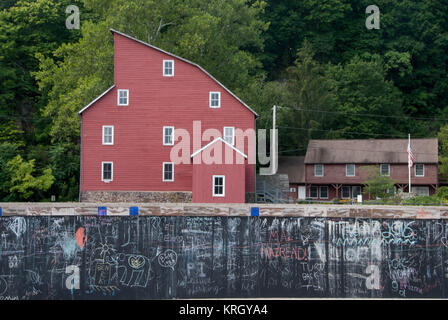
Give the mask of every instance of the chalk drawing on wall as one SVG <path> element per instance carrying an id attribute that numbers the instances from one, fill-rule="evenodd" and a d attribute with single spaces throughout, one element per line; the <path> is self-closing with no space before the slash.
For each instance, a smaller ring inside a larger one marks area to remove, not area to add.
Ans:
<path id="1" fill-rule="evenodd" d="M 160 265 L 160 266 L 170 268 L 174 271 L 174 266 L 176 265 L 177 261 L 177 253 L 174 251 L 170 249 L 169 249 L 159 254 L 158 257 L 158 261 Z"/>

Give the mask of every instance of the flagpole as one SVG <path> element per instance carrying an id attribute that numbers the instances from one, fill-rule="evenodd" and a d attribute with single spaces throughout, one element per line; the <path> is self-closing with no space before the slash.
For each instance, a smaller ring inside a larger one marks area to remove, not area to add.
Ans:
<path id="1" fill-rule="evenodd" d="M 408 192 L 410 195 L 411 191 L 411 175 L 410 158 L 411 157 L 410 150 L 410 134 L 408 134 L 408 170 L 409 186 Z"/>

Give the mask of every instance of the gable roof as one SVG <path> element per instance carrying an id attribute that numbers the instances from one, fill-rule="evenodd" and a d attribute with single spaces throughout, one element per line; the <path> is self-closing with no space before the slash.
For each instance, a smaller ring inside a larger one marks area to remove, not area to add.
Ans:
<path id="1" fill-rule="evenodd" d="M 308 146 L 305 161 L 306 164 L 315 163 L 329 164 L 334 163 L 342 164 L 347 163 L 408 163 L 408 152 L 407 154 L 408 139 L 354 139 L 352 140 L 310 140 Z M 414 163 L 438 163 L 438 142 L 437 138 L 429 138 L 425 139 L 411 139 L 412 151 L 415 159 Z"/>
<path id="2" fill-rule="evenodd" d="M 290 183 L 305 183 L 305 168 L 304 164 L 305 156 L 283 156 L 278 158 L 278 169 L 277 173 L 282 174 L 287 174 Z"/>
<path id="3" fill-rule="evenodd" d="M 97 101 L 101 99 L 104 96 L 111 90 L 115 87 L 115 84 L 108 89 L 92 101 L 77 113 L 80 114 L 87 109 Z"/>
<path id="4" fill-rule="evenodd" d="M 209 143 L 203 147 L 192 153 L 190 157 L 192 158 L 206 149 L 215 143 L 219 141 L 223 142 L 224 143 L 230 147 L 238 153 L 244 157 L 247 158 L 247 155 L 242 152 L 238 149 L 236 148 L 220 137 L 217 138 Z"/>
<path id="5" fill-rule="evenodd" d="M 221 83 L 209 73 L 199 65 L 190 61 L 186 59 L 169 52 L 142 41 L 123 33 L 118 31 L 111 28 L 110 31 L 113 33 L 115 33 L 125 37 L 142 44 L 146 46 L 159 51 L 163 53 L 183 61 L 194 66 L 198 68 L 218 84 L 236 99 L 245 107 L 250 111 L 257 117 L 259 117 L 259 115 L 251 108 L 246 104 L 232 92 Z"/>

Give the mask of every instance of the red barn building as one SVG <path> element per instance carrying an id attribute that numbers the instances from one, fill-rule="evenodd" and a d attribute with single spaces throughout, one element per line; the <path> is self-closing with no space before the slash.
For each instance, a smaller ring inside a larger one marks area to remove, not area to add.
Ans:
<path id="1" fill-rule="evenodd" d="M 255 120 L 258 115 L 248 106 L 197 64 L 111 29 L 114 39 L 114 85 L 79 112 L 81 119 L 81 168 L 80 201 L 190 202 L 242 202 L 254 193 L 255 167 Z M 239 161 L 227 164 L 223 156 L 213 154 L 209 149 L 216 151 L 217 144 L 223 146 L 228 155 L 228 148 Z M 207 157 L 218 161 L 209 163 Z M 207 146 L 213 141 L 213 146 Z"/>

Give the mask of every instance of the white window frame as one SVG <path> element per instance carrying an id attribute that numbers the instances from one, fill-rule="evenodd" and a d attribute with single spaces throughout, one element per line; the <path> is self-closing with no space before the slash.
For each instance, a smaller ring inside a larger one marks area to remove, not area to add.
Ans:
<path id="1" fill-rule="evenodd" d="M 117 105 L 120 106 L 129 106 L 129 89 L 118 89 L 117 92 Z M 127 103 L 125 104 L 121 104 L 120 101 L 120 93 L 122 92 L 126 92 Z"/>
<path id="2" fill-rule="evenodd" d="M 173 182 L 174 180 L 174 163 L 172 162 L 163 162 L 162 173 L 162 180 L 165 182 Z M 172 168 L 172 179 L 165 179 L 165 164 L 171 164 Z"/>
<path id="3" fill-rule="evenodd" d="M 223 130 L 223 139 L 228 142 L 226 139 L 226 134 L 225 136 L 226 130 L 227 129 L 232 129 L 232 140 L 230 144 L 233 145 L 235 144 L 235 127 L 224 127 Z"/>
<path id="4" fill-rule="evenodd" d="M 416 194 L 417 195 L 429 196 L 429 186 L 412 186 L 412 192 Z M 423 194 L 419 191 L 418 193 L 417 190 L 421 190 L 423 189 L 428 192 L 426 192 Z"/>
<path id="5" fill-rule="evenodd" d="M 114 171 L 113 166 L 113 162 L 109 161 L 103 161 L 101 165 L 101 181 L 108 183 L 113 181 L 113 175 Z M 111 164 L 111 179 L 104 179 L 104 164 Z"/>
<path id="6" fill-rule="evenodd" d="M 356 168 L 355 164 L 346 164 L 346 176 L 349 177 L 355 177 L 356 175 Z M 353 175 L 349 175 L 348 172 L 348 170 L 349 166 L 353 166 Z"/>
<path id="7" fill-rule="evenodd" d="M 319 198 L 322 199 L 328 199 L 329 197 L 329 190 L 328 186 L 320 186 L 319 189 Z M 322 197 L 322 188 L 326 188 L 327 190 L 327 195 L 326 197 Z"/>
<path id="8" fill-rule="evenodd" d="M 324 165 L 322 164 L 314 164 L 314 176 L 319 177 L 323 177 L 324 175 Z M 316 172 L 316 170 L 317 166 L 321 166 L 322 168 L 322 173 L 321 175 L 317 175 Z"/>
<path id="9" fill-rule="evenodd" d="M 174 144 L 174 126 L 164 126 L 163 129 L 163 145 L 166 146 L 173 146 Z M 165 130 L 166 129 L 167 129 L 170 128 L 172 129 L 171 138 L 171 143 L 166 143 L 165 139 L 167 136 Z"/>
<path id="10" fill-rule="evenodd" d="M 342 186 L 341 189 L 341 198 L 344 199 L 350 199 L 351 197 L 351 187 L 349 186 Z M 349 192 L 349 196 L 348 197 L 344 197 L 343 188 L 348 188 Z"/>
<path id="11" fill-rule="evenodd" d="M 425 175 L 425 165 L 423 164 L 415 164 L 414 173 L 415 177 L 424 177 Z M 423 174 L 421 175 L 417 175 L 417 165 L 421 165 L 423 170 Z"/>
<path id="12" fill-rule="evenodd" d="M 212 108 L 220 108 L 221 106 L 221 92 L 217 91 L 213 91 L 209 92 L 209 107 Z M 212 106 L 212 95 L 214 94 L 218 94 L 218 105 L 216 106 Z"/>
<path id="13" fill-rule="evenodd" d="M 163 60 L 163 76 L 166 77 L 174 77 L 174 60 Z M 166 69 L 167 70 L 165 63 L 167 62 L 171 62 L 172 64 L 172 69 L 171 67 L 172 73 L 170 74 L 166 73 Z"/>
<path id="14" fill-rule="evenodd" d="M 213 178 L 212 185 L 212 191 L 213 197 L 225 197 L 225 175 L 213 175 L 212 180 Z M 223 187 L 223 193 L 221 194 L 216 194 L 215 191 L 215 178 L 222 178 L 223 184 L 222 189 Z"/>
<path id="15" fill-rule="evenodd" d="M 114 145 L 114 126 L 107 125 L 103 125 L 102 128 L 102 145 Z M 105 129 L 107 128 L 111 128 L 111 142 L 105 142 L 105 137 L 106 137 L 105 133 Z"/>
<path id="16" fill-rule="evenodd" d="M 383 176 L 390 176 L 390 164 L 380 164 L 380 175 Z M 383 174 L 382 170 L 382 166 L 383 166 L 386 165 L 388 169 L 388 173 L 387 175 Z"/>
<path id="17" fill-rule="evenodd" d="M 319 186 L 310 186 L 309 191 L 309 198 L 313 199 L 317 199 L 319 196 Z M 313 188 L 317 188 L 316 197 L 313 197 L 311 194 L 311 189 Z"/>

